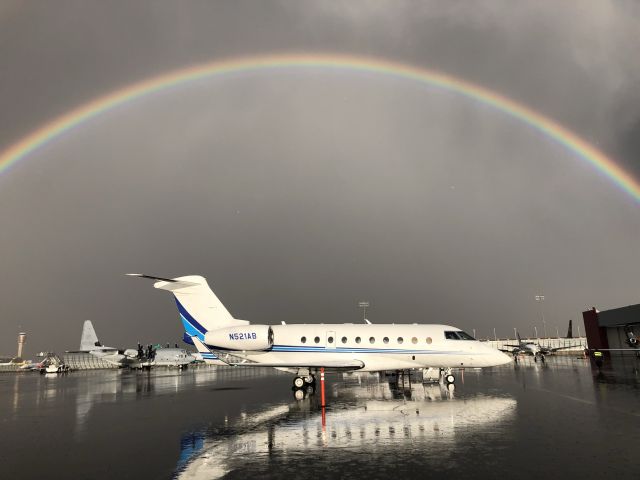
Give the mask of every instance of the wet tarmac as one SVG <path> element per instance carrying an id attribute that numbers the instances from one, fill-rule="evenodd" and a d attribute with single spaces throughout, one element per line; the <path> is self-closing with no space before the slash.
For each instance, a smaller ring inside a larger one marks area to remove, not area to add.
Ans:
<path id="1" fill-rule="evenodd" d="M 640 361 L 632 358 L 610 360 L 600 373 L 587 360 L 568 357 L 549 357 L 545 365 L 528 360 L 498 368 L 465 371 L 452 390 L 442 385 L 395 384 L 375 375 L 328 375 L 324 427 L 318 393 L 296 400 L 291 389 L 291 376 L 270 369 L 198 368 L 183 371 L 159 369 L 151 372 L 108 371 L 76 372 L 62 376 L 31 374 L 4 374 L 0 376 L 0 478 L 89 478 L 93 479 L 166 478 L 445 478 L 638 478 L 640 434 Z"/>

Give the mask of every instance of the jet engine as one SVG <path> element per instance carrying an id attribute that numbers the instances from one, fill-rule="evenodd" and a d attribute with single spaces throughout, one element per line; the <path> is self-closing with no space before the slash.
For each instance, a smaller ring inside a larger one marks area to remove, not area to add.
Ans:
<path id="1" fill-rule="evenodd" d="M 228 350 L 261 351 L 269 350 L 273 345 L 273 331 L 271 327 L 266 325 L 243 325 L 213 330 L 205 333 L 205 343 L 213 347 Z"/>

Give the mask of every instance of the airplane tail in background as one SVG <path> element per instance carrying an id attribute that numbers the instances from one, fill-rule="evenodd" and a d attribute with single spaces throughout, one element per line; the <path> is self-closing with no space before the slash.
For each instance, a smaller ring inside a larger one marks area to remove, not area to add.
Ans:
<path id="1" fill-rule="evenodd" d="M 568 330 L 566 338 L 573 338 L 572 331 L 572 320 L 569 320 L 569 323 Z"/>
<path id="2" fill-rule="evenodd" d="M 519 332 L 516 332 L 517 339 L 520 344 L 522 344 L 523 343 L 520 335 Z"/>
<path id="3" fill-rule="evenodd" d="M 155 288 L 169 291 L 173 293 L 179 313 L 185 332 L 183 339 L 186 343 L 193 344 L 192 336 L 204 341 L 204 335 L 208 331 L 226 327 L 245 325 L 249 324 L 249 321 L 235 319 L 220 301 L 210 288 L 205 278 L 201 276 L 184 276 L 171 279 L 140 274 L 128 274 L 126 275 L 158 280 L 154 284 Z"/>
<path id="4" fill-rule="evenodd" d="M 79 351 L 90 351 L 102 346 L 99 341 L 91 321 L 87 319 L 84 323 L 82 331 L 80 347 Z"/>

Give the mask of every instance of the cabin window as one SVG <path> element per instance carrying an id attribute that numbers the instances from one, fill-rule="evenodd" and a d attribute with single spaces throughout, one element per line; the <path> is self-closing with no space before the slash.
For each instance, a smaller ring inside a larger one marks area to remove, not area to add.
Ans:
<path id="1" fill-rule="evenodd" d="M 370 337 L 369 341 L 370 341 L 371 344 L 374 344 L 375 342 L 375 337 Z"/>
<path id="2" fill-rule="evenodd" d="M 360 342 L 361 344 L 361 339 L 360 337 L 356 337 L 355 340 L 355 342 L 359 344 Z"/>
<path id="3" fill-rule="evenodd" d="M 387 344 L 389 343 L 389 339 L 388 337 L 384 337 L 383 339 L 383 343 Z"/>
<path id="4" fill-rule="evenodd" d="M 417 344 L 418 340 L 416 337 L 413 337 L 411 341 L 412 341 L 413 344 Z"/>
<path id="5" fill-rule="evenodd" d="M 343 344 L 347 343 L 347 337 L 345 336 L 343 336 L 341 340 Z"/>
<path id="6" fill-rule="evenodd" d="M 314 339 L 314 341 L 317 345 L 320 341 L 320 339 L 317 335 Z"/>
<path id="7" fill-rule="evenodd" d="M 335 339 L 331 336 L 330 335 L 327 339 L 328 343 L 332 344 L 334 340 Z"/>
<path id="8" fill-rule="evenodd" d="M 397 342 L 400 344 L 404 343 L 403 342 L 403 337 L 398 337 Z"/>
<path id="9" fill-rule="evenodd" d="M 429 344 L 433 343 L 432 342 L 432 338 L 431 337 L 427 337 L 426 339 L 426 343 Z"/>
<path id="10" fill-rule="evenodd" d="M 304 343 L 302 344 L 306 343 L 307 340 L 305 336 L 301 337 L 301 343 Z"/>

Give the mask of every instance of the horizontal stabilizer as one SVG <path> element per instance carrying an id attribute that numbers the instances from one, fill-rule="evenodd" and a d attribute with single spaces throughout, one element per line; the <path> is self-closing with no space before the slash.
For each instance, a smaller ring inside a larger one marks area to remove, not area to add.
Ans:
<path id="1" fill-rule="evenodd" d="M 154 283 L 154 287 L 156 288 L 173 291 L 178 290 L 184 288 L 196 286 L 200 285 L 200 283 L 185 280 L 182 278 L 176 278 L 172 279 L 168 278 L 160 277 L 144 274 L 132 273 L 128 273 L 127 276 L 156 280 L 156 283 Z"/>

